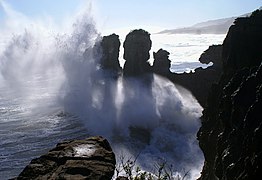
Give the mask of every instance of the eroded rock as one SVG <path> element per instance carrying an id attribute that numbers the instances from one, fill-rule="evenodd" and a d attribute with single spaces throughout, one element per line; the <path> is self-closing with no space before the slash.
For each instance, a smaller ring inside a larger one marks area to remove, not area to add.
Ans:
<path id="1" fill-rule="evenodd" d="M 153 72 L 161 75 L 166 77 L 172 81 L 173 83 L 178 84 L 184 87 L 190 91 L 196 98 L 200 104 L 204 107 L 206 106 L 207 97 L 213 83 L 215 83 L 219 81 L 222 71 L 222 45 L 213 45 L 208 48 L 201 56 L 199 60 L 201 63 L 206 64 L 213 63 L 213 65 L 206 68 L 207 69 L 199 68 L 195 69 L 195 72 L 185 73 L 180 74 L 176 73 L 170 73 L 170 61 L 168 57 L 169 53 L 166 51 L 161 49 L 156 53 L 154 53 L 154 59 Z"/>
<path id="2" fill-rule="evenodd" d="M 110 70 L 118 74 L 119 73 L 123 70 L 122 69 L 120 66 L 119 61 L 119 53 L 120 43 L 119 36 L 115 34 L 111 34 L 113 35 L 105 36 L 104 36 L 101 42 L 102 51 L 101 66 L 104 69 Z"/>
<path id="3" fill-rule="evenodd" d="M 65 141 L 61 143 L 57 144 L 57 146 L 46 154 L 38 158 L 32 160 L 30 164 L 27 166 L 25 168 L 16 179 L 18 180 L 23 179 L 69 179 L 67 180 L 76 179 L 106 179 L 110 180 L 114 174 L 115 164 L 116 163 L 115 156 L 107 140 L 99 136 L 93 137 L 82 140 Z"/>
<path id="4" fill-rule="evenodd" d="M 126 60 L 123 71 L 124 71 L 124 75 L 129 76 L 137 76 L 150 72 L 151 70 L 150 64 L 148 62 L 150 56 L 149 52 L 151 48 L 152 44 L 150 37 L 150 35 L 147 31 L 140 29 L 138 30 L 134 30 L 129 33 L 126 37 L 125 41 L 124 42 L 124 59 Z"/>
<path id="5" fill-rule="evenodd" d="M 154 60 L 153 67 L 153 71 L 158 74 L 166 76 L 167 75 L 170 73 L 170 65 L 169 54 L 171 54 L 167 51 L 162 49 L 159 49 L 157 52 L 153 52 Z"/>
<path id="6" fill-rule="evenodd" d="M 252 14 L 251 17 L 240 18 L 235 21 L 235 25 L 232 25 L 223 44 L 223 73 L 218 84 L 213 85 L 208 97 L 207 106 L 204 110 L 202 120 L 202 126 L 198 133 L 198 137 L 200 146 L 203 151 L 205 158 L 205 163 L 202 171 L 201 180 L 219 179 L 223 180 L 230 179 L 259 179 L 261 170 L 261 165 L 262 153 L 261 142 L 262 136 L 261 132 L 262 120 L 261 116 L 262 98 L 262 44 L 262 10 Z"/>

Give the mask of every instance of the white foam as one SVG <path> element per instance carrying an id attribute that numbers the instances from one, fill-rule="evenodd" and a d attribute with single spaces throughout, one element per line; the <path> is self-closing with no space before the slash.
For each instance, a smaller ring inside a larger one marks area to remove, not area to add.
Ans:
<path id="1" fill-rule="evenodd" d="M 129 154 L 141 153 L 138 161 L 144 169 L 150 169 L 156 160 L 160 158 L 167 159 L 176 165 L 177 171 L 187 168 L 194 169 L 203 164 L 203 157 L 196 140 L 196 134 L 200 125 L 199 118 L 202 108 L 194 99 L 190 93 L 179 91 L 173 83 L 166 79 L 155 76 L 146 80 L 132 78 L 128 79 L 124 78 L 114 79 L 98 67 L 101 56 L 99 52 L 99 45 L 94 46 L 100 40 L 100 36 L 96 29 L 92 16 L 88 12 L 77 17 L 72 27 L 61 32 L 51 34 L 49 30 L 39 30 L 39 23 L 30 22 L 34 27 L 15 35 L 0 56 L 0 72 L 9 90 L 14 92 L 16 97 L 23 97 L 23 101 L 20 102 L 23 107 L 27 104 L 26 110 L 33 114 L 42 115 L 54 107 L 58 106 L 66 112 L 77 115 L 85 125 L 90 135 L 102 135 L 110 140 L 116 152 L 122 147 Z M 91 155 L 95 150 L 88 145 L 74 148 L 78 156 Z M 140 129 L 142 135 L 138 133 L 135 138 L 131 137 L 130 126 Z M 143 130 L 149 132 L 148 142 L 141 142 Z M 42 118 L 40 123 L 35 121 L 34 125 L 46 124 Z M 114 141 L 116 136 L 123 140 Z"/>
<path id="2" fill-rule="evenodd" d="M 85 157 L 93 155 L 96 149 L 94 145 L 88 144 L 82 144 L 84 145 L 80 145 L 76 147 L 73 147 L 74 153 L 75 153 L 75 157 Z"/>

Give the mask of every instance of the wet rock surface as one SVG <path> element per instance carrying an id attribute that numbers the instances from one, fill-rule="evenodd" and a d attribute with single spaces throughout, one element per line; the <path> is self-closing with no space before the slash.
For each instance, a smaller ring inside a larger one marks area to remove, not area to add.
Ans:
<path id="1" fill-rule="evenodd" d="M 38 158 L 32 160 L 29 165 L 25 167 L 25 168 L 16 179 L 18 180 L 29 179 L 69 179 L 67 180 L 76 179 L 108 179 L 110 180 L 114 174 L 115 164 L 116 163 L 115 156 L 107 140 L 99 136 L 95 137 L 91 137 L 83 140 L 79 140 L 65 141 L 61 143 L 57 144 L 57 146 L 46 154 Z"/>
<path id="2" fill-rule="evenodd" d="M 198 133 L 198 137 L 200 145 L 205 157 L 205 162 L 200 180 L 220 179 L 224 180 L 229 179 L 259 179 L 261 170 L 262 148 L 261 149 L 262 137 L 262 120 L 261 116 L 262 98 L 262 31 L 262 11 L 256 11 L 250 17 L 240 18 L 235 21 L 235 25 L 232 25 L 223 44 L 223 73 L 219 83 L 213 85 L 209 94 L 207 102 L 207 106 L 204 110 L 202 120 L 202 126 Z"/>

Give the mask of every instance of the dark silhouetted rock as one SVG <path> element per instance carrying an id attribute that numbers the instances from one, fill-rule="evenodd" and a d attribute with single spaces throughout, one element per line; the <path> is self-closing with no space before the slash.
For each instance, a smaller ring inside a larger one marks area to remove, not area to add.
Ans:
<path id="1" fill-rule="evenodd" d="M 169 67 L 170 69 L 170 61 L 168 58 L 169 53 L 166 51 L 161 49 L 156 53 L 154 53 L 154 59 L 153 72 L 159 74 L 168 78 L 174 83 L 178 84 L 184 87 L 190 91 L 196 98 L 200 104 L 204 107 L 206 104 L 208 93 L 213 83 L 215 83 L 219 81 L 222 71 L 222 45 L 213 45 L 208 48 L 201 56 L 199 60 L 202 63 L 207 64 L 213 61 L 213 65 L 206 68 L 207 69 L 199 68 L 195 69 L 195 72 L 185 73 L 181 74 L 175 73 L 171 73 Z"/>
<path id="2" fill-rule="evenodd" d="M 170 69 L 169 71 L 170 65 L 169 54 L 171 54 L 167 51 L 162 49 L 160 49 L 156 52 L 157 53 L 153 52 L 154 60 L 153 67 L 153 71 L 158 74 L 166 76 L 167 75 L 170 73 Z"/>
<path id="3" fill-rule="evenodd" d="M 225 71 L 228 75 L 226 76 L 230 77 L 234 74 L 236 70 L 246 67 L 259 66 L 261 61 L 262 53 L 261 46 L 262 48 L 262 11 L 256 11 L 249 17 L 245 17 L 237 18 L 234 25 L 231 26 L 228 33 L 226 38 L 223 44 L 223 63 Z"/>
<path id="4" fill-rule="evenodd" d="M 213 85 L 208 97 L 207 106 L 203 112 L 202 125 L 198 133 L 198 137 L 200 146 L 203 151 L 205 157 L 205 161 L 200 180 L 221 179 L 221 180 L 234 179 L 259 179 L 261 170 L 262 150 L 261 146 L 262 140 L 262 115 L 261 111 L 262 103 L 262 17 L 262 11 L 257 11 L 249 17 L 240 18 L 235 21 L 235 25 L 231 26 L 223 45 L 223 73 L 218 84 Z"/>
<path id="5" fill-rule="evenodd" d="M 69 180 L 74 179 L 88 179 L 92 180 L 99 179 L 111 180 L 114 173 L 115 165 L 116 161 L 115 156 L 107 140 L 103 138 L 98 136 L 99 137 L 93 137 L 82 140 L 77 140 L 67 141 L 57 144 L 57 146 L 46 154 L 38 158 L 32 160 L 30 164 L 27 166 L 25 168 L 16 179 L 18 180 L 29 179 L 65 179 Z"/>
<path id="6" fill-rule="evenodd" d="M 150 56 L 149 52 L 151 48 L 152 43 L 150 38 L 150 34 L 146 31 L 141 29 L 137 30 L 134 30 L 129 33 L 126 37 L 125 41 L 124 42 L 124 59 L 126 60 L 123 71 L 124 71 L 124 75 L 131 76 L 138 76 L 146 73 L 151 71 L 151 68 L 149 63 L 148 62 Z"/>
<path id="7" fill-rule="evenodd" d="M 202 53 L 199 59 L 199 61 L 203 64 L 209 64 L 211 61 L 213 64 L 212 68 L 219 68 L 217 69 L 222 70 L 222 45 L 213 45 L 211 46 L 207 49 L 207 50 Z"/>
<path id="8" fill-rule="evenodd" d="M 120 66 L 119 61 L 119 53 L 120 43 L 119 36 L 115 34 L 111 34 L 113 35 L 105 36 L 104 36 L 101 42 L 102 51 L 101 66 L 104 70 L 105 69 L 111 70 L 117 73 L 120 73 L 122 69 Z"/>

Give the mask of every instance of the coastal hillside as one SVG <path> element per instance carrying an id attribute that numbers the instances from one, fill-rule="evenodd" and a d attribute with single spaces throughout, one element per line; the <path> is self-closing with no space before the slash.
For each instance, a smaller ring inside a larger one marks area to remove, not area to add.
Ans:
<path id="1" fill-rule="evenodd" d="M 230 17 L 232 18 L 227 18 L 215 20 L 212 20 L 204 22 L 199 23 L 189 27 L 177 28 L 175 29 L 165 30 L 158 33 L 176 34 L 226 34 L 229 28 L 233 23 L 236 17 Z"/>
<path id="2" fill-rule="evenodd" d="M 211 20 L 207 21 L 198 23 L 189 27 L 178 28 L 172 29 L 167 29 L 160 32 L 158 33 L 163 34 L 226 34 L 228 31 L 230 26 L 233 25 L 234 22 L 237 17 L 229 17 L 230 18 L 226 18 Z M 251 13 L 247 13 L 239 16 L 238 17 L 247 17 L 251 15 Z M 259 9 L 260 11 L 262 8 L 261 6 Z"/>

